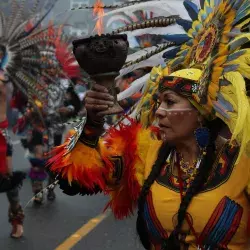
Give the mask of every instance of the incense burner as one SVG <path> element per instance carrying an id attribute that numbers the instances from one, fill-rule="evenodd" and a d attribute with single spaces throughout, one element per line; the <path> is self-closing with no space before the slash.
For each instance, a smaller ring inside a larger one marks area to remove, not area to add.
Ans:
<path id="1" fill-rule="evenodd" d="M 109 89 L 110 93 L 115 97 L 115 105 L 109 109 L 106 113 L 107 115 L 111 114 L 115 114 L 123 112 L 123 109 L 119 105 L 116 100 L 115 77 L 119 75 L 119 72 L 126 60 L 128 52 L 129 45 L 127 39 L 127 35 L 114 35 L 106 34 L 108 35 L 95 36 L 84 39 L 81 39 L 73 41 L 73 50 L 75 57 L 79 64 L 81 68 L 89 74 L 93 80 Z"/>

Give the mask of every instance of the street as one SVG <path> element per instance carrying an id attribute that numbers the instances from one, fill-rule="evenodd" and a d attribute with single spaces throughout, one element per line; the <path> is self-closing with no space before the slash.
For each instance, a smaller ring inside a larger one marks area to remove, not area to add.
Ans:
<path id="1" fill-rule="evenodd" d="M 83 197 L 79 196 L 70 197 L 65 195 L 57 187 L 56 191 L 57 199 L 53 202 L 49 202 L 45 199 L 44 205 L 39 206 L 35 205 L 31 202 L 25 209 L 24 237 L 19 240 L 14 240 L 9 237 L 10 227 L 7 216 L 8 210 L 8 202 L 5 194 L 1 194 L 0 199 L 1 208 L 0 219 L 1 226 L 0 229 L 0 250 L 50 250 L 54 249 L 61 250 L 71 249 L 78 250 L 104 250 L 102 249 L 114 250 L 143 249 L 140 245 L 138 237 L 135 228 L 135 218 L 131 218 L 124 221 L 116 221 L 113 216 L 109 211 L 104 214 L 102 213 L 103 209 L 107 202 L 108 198 L 102 195 L 98 195 L 90 197 L 86 196 Z M 18 138 L 12 138 L 16 145 L 14 146 L 13 165 L 15 169 L 28 171 L 29 167 L 29 163 L 24 157 L 24 151 L 18 142 Z M 20 193 L 21 202 L 24 207 L 32 196 L 31 186 L 28 179 L 26 179 Z"/>

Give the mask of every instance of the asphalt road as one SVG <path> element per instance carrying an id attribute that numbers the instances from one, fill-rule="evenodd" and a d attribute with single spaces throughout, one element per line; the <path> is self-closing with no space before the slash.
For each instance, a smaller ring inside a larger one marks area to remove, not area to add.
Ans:
<path id="1" fill-rule="evenodd" d="M 24 227 L 25 233 L 23 239 L 16 240 L 9 238 L 10 228 L 7 217 L 8 203 L 5 193 L 0 195 L 1 212 L 0 215 L 0 250 L 50 250 L 54 249 L 61 250 L 71 249 L 78 250 L 120 250 L 137 249 L 142 250 L 137 236 L 135 230 L 135 218 L 131 218 L 123 221 L 116 221 L 111 213 L 108 212 L 96 227 L 91 228 L 88 222 L 92 219 L 95 223 L 102 212 L 105 205 L 108 199 L 102 195 L 87 197 L 77 196 L 71 197 L 64 195 L 57 187 L 56 191 L 57 199 L 53 202 L 46 201 L 40 206 L 36 206 L 31 203 L 25 208 L 25 222 Z M 29 163 L 24 157 L 24 151 L 19 144 L 15 144 L 14 149 L 13 164 L 16 169 L 28 171 L 29 167 Z M 30 181 L 26 179 L 20 193 L 21 202 L 23 206 L 29 201 L 32 196 Z M 65 240 L 71 244 L 72 248 L 64 244 Z M 14 137 L 14 142 L 18 139 Z"/>

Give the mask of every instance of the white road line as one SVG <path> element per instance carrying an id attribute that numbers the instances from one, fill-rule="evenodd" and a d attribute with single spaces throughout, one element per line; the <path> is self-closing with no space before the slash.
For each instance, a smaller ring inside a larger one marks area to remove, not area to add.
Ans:
<path id="1" fill-rule="evenodd" d="M 21 143 L 21 141 L 19 140 L 15 141 L 12 141 L 13 146 L 14 145 L 17 145 Z"/>

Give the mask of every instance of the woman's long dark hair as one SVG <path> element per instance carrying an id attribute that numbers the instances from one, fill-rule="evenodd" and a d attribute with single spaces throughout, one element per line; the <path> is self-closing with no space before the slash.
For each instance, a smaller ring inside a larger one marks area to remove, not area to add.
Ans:
<path id="1" fill-rule="evenodd" d="M 164 250 L 180 250 L 180 244 L 177 236 L 181 229 L 183 223 L 185 219 L 186 212 L 194 196 L 198 194 L 201 190 L 203 186 L 206 182 L 208 178 L 214 162 L 216 155 L 215 142 L 221 129 L 225 125 L 220 119 L 216 119 L 210 122 L 207 122 L 206 126 L 210 129 L 210 140 L 209 144 L 207 148 L 207 153 L 201 163 L 199 171 L 196 176 L 190 187 L 187 191 L 180 205 L 178 212 L 178 221 L 177 225 L 175 229 L 171 234 L 168 239 L 164 240 Z M 143 216 L 145 200 L 151 186 L 159 175 L 161 170 L 171 151 L 171 147 L 164 143 L 159 150 L 158 157 L 154 165 L 150 174 L 144 183 L 141 192 L 138 203 L 138 216 L 136 226 L 137 230 L 140 240 L 143 245 L 145 249 L 149 250 L 151 246 L 149 239 L 145 221 Z"/>

